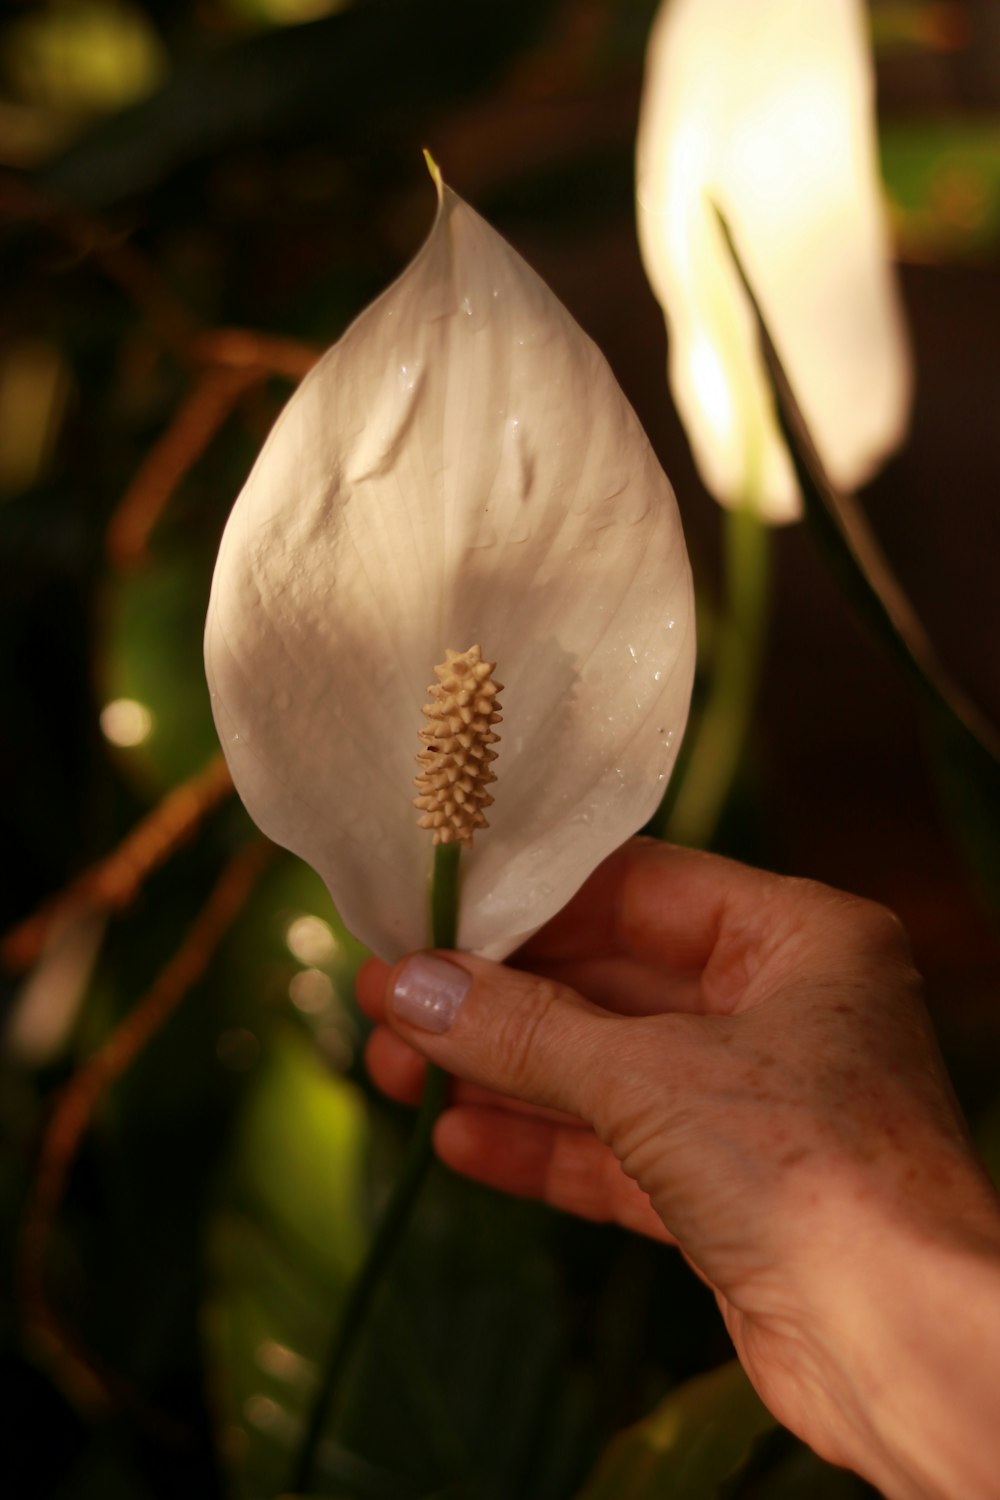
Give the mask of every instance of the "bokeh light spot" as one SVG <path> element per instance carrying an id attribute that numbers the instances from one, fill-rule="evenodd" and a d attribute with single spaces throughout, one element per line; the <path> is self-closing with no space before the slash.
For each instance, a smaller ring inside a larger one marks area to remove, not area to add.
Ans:
<path id="1" fill-rule="evenodd" d="M 286 945 L 294 957 L 302 964 L 311 967 L 330 963 L 336 956 L 338 949 L 337 940 L 329 925 L 316 915 L 303 914 L 290 922 L 285 932 Z"/>
<path id="2" fill-rule="evenodd" d="M 142 744 L 152 733 L 154 719 L 149 707 L 136 700 L 123 698 L 114 700 L 105 705 L 100 714 L 100 727 L 106 739 L 111 743 L 121 748 L 131 748 Z"/>

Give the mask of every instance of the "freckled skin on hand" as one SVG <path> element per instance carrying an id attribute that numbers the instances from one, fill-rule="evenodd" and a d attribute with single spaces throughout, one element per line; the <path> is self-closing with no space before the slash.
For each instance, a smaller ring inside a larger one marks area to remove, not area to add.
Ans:
<path id="1" fill-rule="evenodd" d="M 453 1107 L 440 1120 L 435 1142 L 446 1163 L 491 1185 L 672 1241 L 715 1294 L 742 1364 L 773 1414 L 825 1457 L 857 1469 L 892 1500 L 995 1500 L 1000 1444 L 993 1399 L 1000 1362 L 1000 1201 L 975 1157 L 934 1042 L 904 935 L 893 917 L 869 903 L 806 882 L 779 879 L 706 855 L 636 839 L 598 869 L 573 902 L 519 954 L 516 968 L 449 954 L 472 980 L 454 1028 L 430 1039 L 398 1025 L 377 1027 L 368 1051 L 374 1077 L 397 1098 L 417 1097 L 421 1065 L 410 1046 L 458 1075 Z M 374 1020 L 385 1021 L 388 975 L 384 968 L 361 981 L 359 995 Z M 956 1290 L 969 1276 L 980 1289 L 973 1304 Z M 991 1337 L 995 1368 L 977 1351 Z"/>

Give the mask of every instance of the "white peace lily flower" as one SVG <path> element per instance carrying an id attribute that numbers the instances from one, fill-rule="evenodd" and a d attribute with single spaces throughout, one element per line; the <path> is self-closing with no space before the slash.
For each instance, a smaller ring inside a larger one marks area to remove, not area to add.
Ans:
<path id="1" fill-rule="evenodd" d="M 673 764 L 686 719 L 694 659 L 693 597 L 687 557 L 672 489 L 602 355 L 520 257 L 436 176 L 440 204 L 430 238 L 401 278 L 355 322 L 309 375 L 281 415 L 231 515 L 221 543 L 206 627 L 206 663 L 217 726 L 239 793 L 261 829 L 318 869 L 349 929 L 387 960 L 425 945 L 433 841 L 413 805 L 427 686 L 447 654 L 479 645 L 503 684 L 503 720 L 494 746 L 496 779 L 487 824 L 463 850 L 459 946 L 496 958 L 505 956 L 563 905 L 595 866 L 653 813 Z M 497 705 L 474 699 L 468 716 Z"/>
<path id="2" fill-rule="evenodd" d="M 801 511 L 797 485 L 778 426 L 751 310 L 711 204 L 724 216 L 824 465 L 835 483 L 848 490 L 863 482 L 904 435 L 911 380 L 905 338 L 892 270 L 878 174 L 872 73 L 861 0 L 665 0 L 651 35 L 637 149 L 638 227 L 645 268 L 668 321 L 671 388 L 706 486 L 725 504 L 755 499 L 762 514 L 775 522 L 795 519 Z"/>

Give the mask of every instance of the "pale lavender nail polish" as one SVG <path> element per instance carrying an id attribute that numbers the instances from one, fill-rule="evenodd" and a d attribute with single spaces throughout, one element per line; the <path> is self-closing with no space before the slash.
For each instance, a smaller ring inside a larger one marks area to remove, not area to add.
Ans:
<path id="1" fill-rule="evenodd" d="M 405 963 L 394 985 L 392 996 L 392 1007 L 398 1019 L 423 1030 L 438 1034 L 448 1031 L 452 1026 L 471 983 L 471 976 L 456 965 L 433 955 L 417 954 Z"/>

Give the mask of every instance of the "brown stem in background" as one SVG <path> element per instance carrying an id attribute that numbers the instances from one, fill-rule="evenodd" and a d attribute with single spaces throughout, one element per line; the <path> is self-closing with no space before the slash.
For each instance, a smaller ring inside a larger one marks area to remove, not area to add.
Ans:
<path id="1" fill-rule="evenodd" d="M 111 518 L 106 535 L 107 556 L 114 567 L 124 570 L 135 568 L 147 560 L 149 538 L 177 486 L 210 443 L 243 393 L 263 377 L 256 367 L 230 368 L 209 368 L 180 407 L 169 427 L 148 453 Z"/>
<path id="2" fill-rule="evenodd" d="M 322 351 L 299 341 L 243 329 L 212 329 L 199 337 L 196 347 L 197 356 L 205 363 L 229 367 L 235 369 L 254 368 L 260 375 L 274 375 L 297 383 L 307 375 L 320 358 Z"/>
<path id="3" fill-rule="evenodd" d="M 166 431 L 146 457 L 110 522 L 106 546 L 111 564 L 126 570 L 145 562 L 149 538 L 176 487 L 204 451 L 245 392 L 273 375 L 297 383 L 316 364 L 320 351 L 299 341 L 240 329 L 205 329 L 128 237 L 51 200 L 13 174 L 0 174 L 0 219 L 38 223 L 69 246 L 76 257 L 93 259 L 143 314 L 164 348 L 195 374 L 195 385 Z"/>
<path id="4" fill-rule="evenodd" d="M 181 406 L 167 430 L 150 451 L 114 513 L 107 531 L 107 553 L 112 565 L 124 570 L 138 567 L 147 560 L 149 538 L 179 483 L 211 442 L 243 394 L 273 375 L 297 382 L 315 365 L 320 352 L 298 342 L 236 329 L 222 329 L 200 335 L 194 346 L 197 358 L 207 366 L 197 385 Z"/>
<path id="5" fill-rule="evenodd" d="M 45 1284 L 45 1267 L 57 1213 L 73 1162 L 99 1103 L 111 1085 L 123 1075 L 206 970 L 223 937 L 241 910 L 274 849 L 260 840 L 242 849 L 226 866 L 176 952 L 147 991 L 101 1045 L 96 1054 L 75 1073 L 58 1096 L 42 1140 L 33 1188 L 23 1219 L 18 1252 L 18 1275 L 25 1327 L 52 1364 L 65 1389 L 77 1401 L 90 1406 L 115 1402 L 129 1407 L 159 1430 L 176 1429 L 176 1424 L 146 1406 L 131 1386 L 89 1354 L 73 1331 L 65 1328 L 49 1302 Z"/>
<path id="6" fill-rule="evenodd" d="M 13 173 L 0 173 L 0 219 L 37 223 L 67 244 L 79 259 L 92 258 L 147 319 L 162 345 L 186 365 L 240 368 L 254 367 L 259 373 L 277 375 L 297 382 L 312 368 L 322 351 L 296 340 L 240 329 L 206 329 L 178 298 L 153 265 L 129 240 L 126 233 L 109 230 L 107 226 L 53 201 Z"/>
<path id="7" fill-rule="evenodd" d="M 11 173 L 2 173 L 0 177 L 0 219 L 38 224 L 66 244 L 76 257 L 93 259 L 145 316 L 162 344 L 184 364 L 194 362 L 193 346 L 201 331 L 198 321 L 177 297 L 148 260 L 128 240 L 125 234 L 113 232 L 106 226 L 48 197 L 22 178 Z"/>
<path id="8" fill-rule="evenodd" d="M 200 772 L 170 792 L 125 838 L 113 852 L 81 874 L 70 886 L 8 932 L 0 945 L 0 959 L 10 971 L 24 971 L 37 960 L 54 925 L 69 916 L 91 908 L 120 912 L 131 904 L 146 878 L 192 836 L 205 816 L 232 792 L 232 781 L 222 753 L 217 754 Z"/>

